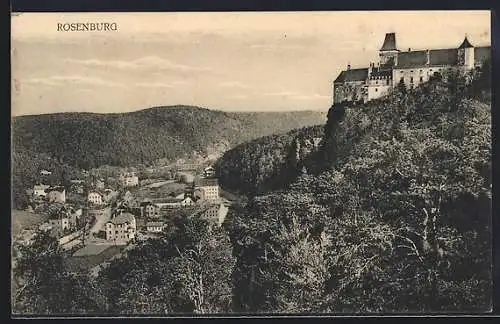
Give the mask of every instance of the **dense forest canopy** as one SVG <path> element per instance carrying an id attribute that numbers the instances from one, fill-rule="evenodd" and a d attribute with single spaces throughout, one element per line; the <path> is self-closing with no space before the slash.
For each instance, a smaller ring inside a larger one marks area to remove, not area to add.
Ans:
<path id="1" fill-rule="evenodd" d="M 293 130 L 284 134 L 279 134 L 262 137 L 239 145 L 225 152 L 223 156 L 216 162 L 217 175 L 223 187 L 248 195 L 252 195 L 283 187 L 287 183 L 294 180 L 303 165 L 301 160 L 316 150 L 313 143 L 315 138 L 319 139 L 323 138 L 324 126 L 317 125 Z"/>

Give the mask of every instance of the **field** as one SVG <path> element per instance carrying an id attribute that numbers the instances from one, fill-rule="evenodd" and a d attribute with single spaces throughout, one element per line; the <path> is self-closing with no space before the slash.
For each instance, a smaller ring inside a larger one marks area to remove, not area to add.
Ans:
<path id="1" fill-rule="evenodd" d="M 26 211 L 12 210 L 11 218 L 12 230 L 12 235 L 15 236 L 19 234 L 23 229 L 28 229 L 40 224 L 47 220 L 48 216 L 35 213 L 31 213 Z"/>

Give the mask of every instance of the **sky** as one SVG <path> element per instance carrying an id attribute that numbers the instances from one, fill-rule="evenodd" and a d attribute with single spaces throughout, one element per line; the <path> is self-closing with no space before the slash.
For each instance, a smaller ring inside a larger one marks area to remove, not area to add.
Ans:
<path id="1" fill-rule="evenodd" d="M 190 105 L 228 111 L 259 111 L 328 110 L 332 103 L 332 81 L 349 63 L 353 67 L 364 67 L 376 60 L 386 32 L 395 32 L 399 50 L 459 47 L 466 34 L 472 45 L 491 45 L 490 11 L 338 12 L 131 13 L 32 13 L 12 14 L 11 22 L 12 116 L 63 112 L 90 112 L 107 113 L 126 112 L 159 106 Z M 57 23 L 101 22 L 116 23 L 119 30 L 96 32 L 57 32 Z"/>

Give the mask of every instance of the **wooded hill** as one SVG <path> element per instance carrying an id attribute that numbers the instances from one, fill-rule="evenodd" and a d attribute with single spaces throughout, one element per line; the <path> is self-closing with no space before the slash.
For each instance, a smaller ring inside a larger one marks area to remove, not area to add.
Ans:
<path id="1" fill-rule="evenodd" d="M 173 106 L 152 108 L 129 113 L 111 114 L 77 113 L 64 113 L 15 117 L 12 122 L 13 142 L 13 151 L 26 150 L 37 153 L 44 153 L 63 163 L 80 168 L 87 169 L 103 165 L 130 166 L 141 164 L 148 164 L 156 160 L 164 158 L 171 160 L 189 156 L 195 152 L 204 152 L 208 147 L 221 142 L 227 142 L 232 146 L 262 136 L 284 132 L 297 128 L 324 123 L 327 115 L 323 112 L 304 111 L 296 112 L 265 112 L 245 113 L 225 112 L 189 106 Z"/>

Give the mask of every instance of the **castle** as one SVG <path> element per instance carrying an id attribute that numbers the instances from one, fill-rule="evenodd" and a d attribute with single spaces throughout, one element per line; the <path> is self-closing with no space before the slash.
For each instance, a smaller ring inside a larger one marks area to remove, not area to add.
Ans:
<path id="1" fill-rule="evenodd" d="M 453 68 L 457 68 L 468 71 L 480 66 L 486 60 L 491 58 L 491 46 L 474 47 L 466 37 L 458 48 L 416 50 L 409 49 L 404 52 L 397 49 L 395 33 L 387 33 L 379 53 L 379 62 L 376 67 L 374 63 L 370 63 L 369 67 L 352 69 L 349 64 L 346 70 L 342 71 L 333 82 L 333 104 L 349 102 L 354 103 L 363 103 L 386 95 L 401 82 L 411 89 L 428 80 L 432 76 Z"/>

